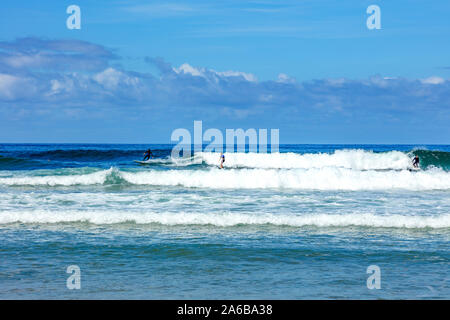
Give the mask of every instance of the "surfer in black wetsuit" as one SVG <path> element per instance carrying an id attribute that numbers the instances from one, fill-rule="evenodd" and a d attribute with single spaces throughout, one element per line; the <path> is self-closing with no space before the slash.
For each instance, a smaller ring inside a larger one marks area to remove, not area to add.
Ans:
<path id="1" fill-rule="evenodd" d="M 153 157 L 153 155 L 150 149 L 149 148 L 146 152 L 145 150 L 144 157 L 143 161 L 149 160 L 152 155 Z"/>
<path id="2" fill-rule="evenodd" d="M 418 156 L 416 155 L 413 159 L 413 166 L 416 168 L 420 167 L 419 166 L 419 161 L 420 161 Z"/>

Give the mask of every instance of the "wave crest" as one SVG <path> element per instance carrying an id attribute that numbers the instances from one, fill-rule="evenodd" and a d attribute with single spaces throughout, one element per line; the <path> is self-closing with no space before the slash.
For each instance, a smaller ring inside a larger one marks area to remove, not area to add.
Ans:
<path id="1" fill-rule="evenodd" d="M 263 213 L 259 214 L 231 213 L 218 213 L 214 212 L 204 213 L 187 213 L 181 212 L 173 213 L 101 211 L 51 211 L 37 210 L 35 211 L 3 211 L 0 215 L 0 224 L 21 223 L 62 223 L 85 222 L 93 224 L 118 224 L 125 223 L 175 225 L 210 225 L 222 227 L 228 227 L 240 225 L 268 225 L 298 227 L 310 226 L 323 227 L 349 227 L 400 228 L 414 229 L 429 228 L 437 229 L 442 228 L 450 228 L 450 214 L 434 216 L 378 215 L 369 213 L 337 214 L 311 214 L 305 215 L 275 214 Z"/>
<path id="2" fill-rule="evenodd" d="M 120 172 L 122 178 L 131 184 L 142 185 L 154 185 L 228 189 L 288 188 L 297 189 L 332 190 L 376 190 L 395 189 L 418 190 L 450 189 L 450 173 L 437 169 L 418 172 L 411 172 L 407 170 L 397 171 L 357 171 L 339 168 L 303 169 L 231 169 L 221 170 L 216 168 L 207 170 L 185 170 L 153 171 L 133 173 L 129 172 Z"/>
<path id="3" fill-rule="evenodd" d="M 406 170 L 398 170 L 378 171 L 374 170 L 360 171 L 350 169 L 333 167 L 323 167 L 325 168 L 291 169 L 225 169 L 212 168 L 193 170 L 184 169 L 168 170 L 160 170 L 124 171 L 114 168 L 88 173 L 82 173 L 74 174 L 72 170 L 63 175 L 26 176 L 18 175 L 0 178 L 0 185 L 13 186 L 61 186 L 84 185 L 136 185 L 159 186 L 178 186 L 198 188 L 229 189 L 253 189 L 284 188 L 306 190 L 384 190 L 401 189 L 418 191 L 423 190 L 450 190 L 450 173 L 438 168 L 413 172 Z"/>
<path id="4" fill-rule="evenodd" d="M 30 176 L 8 177 L 0 178 L 0 185 L 17 186 L 61 186 L 84 185 L 88 185 L 103 184 L 107 179 L 110 176 L 118 170 L 112 168 L 108 170 L 104 170 L 92 173 L 84 174 L 58 175 L 34 176 Z"/>
<path id="5" fill-rule="evenodd" d="M 333 167 L 357 170 L 369 170 L 394 169 L 398 170 L 410 168 L 412 164 L 409 156 L 403 152 L 397 151 L 393 151 L 378 153 L 359 149 L 357 150 L 338 150 L 333 153 L 309 153 L 305 154 L 289 153 L 272 153 L 268 154 L 260 153 L 226 153 L 226 159 L 225 166 L 233 168 L 263 168 L 267 169 L 271 168 L 278 169 L 303 169 Z M 219 158 L 218 153 L 206 153 L 202 152 L 196 154 L 208 165 L 218 166 Z"/>

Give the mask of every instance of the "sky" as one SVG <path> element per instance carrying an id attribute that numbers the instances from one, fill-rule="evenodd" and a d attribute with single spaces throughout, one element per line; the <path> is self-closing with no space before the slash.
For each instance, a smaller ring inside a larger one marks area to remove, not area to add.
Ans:
<path id="1" fill-rule="evenodd" d="M 162 1 L 124 0 L 16 1 L 2 0 L 0 4 L 0 143 L 170 143 L 171 133 L 179 127 L 193 131 L 193 120 L 202 120 L 204 129 L 280 129 L 280 143 L 331 143 L 448 144 L 450 140 L 450 2 L 442 0 L 346 1 L 312 0 L 282 1 L 259 0 L 251 1 L 222 0 Z M 68 29 L 66 22 L 70 15 L 66 11 L 70 5 L 77 5 L 81 12 L 81 29 Z M 381 29 L 368 29 L 366 22 L 371 15 L 366 11 L 371 4 L 380 7 Z"/>

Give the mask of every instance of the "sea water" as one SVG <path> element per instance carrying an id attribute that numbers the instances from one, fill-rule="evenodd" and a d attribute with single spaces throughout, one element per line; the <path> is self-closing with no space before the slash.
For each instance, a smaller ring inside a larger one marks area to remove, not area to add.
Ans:
<path id="1" fill-rule="evenodd" d="M 1 144 L 0 149 L 0 299 L 44 298 L 95 299 L 312 299 L 450 299 L 450 146 L 362 145 L 281 145 L 278 153 L 263 154 L 226 152 L 225 169 L 218 169 L 219 153 L 196 152 L 190 161 L 171 158 L 172 145 L 61 145 Z M 67 266 L 79 266 L 80 289 L 69 289 Z M 368 266 L 378 266 L 379 289 L 368 286 Z M 155 157 L 146 166 L 135 163 L 150 146 Z M 420 159 L 421 171 L 411 171 L 411 160 L 416 154 Z"/>

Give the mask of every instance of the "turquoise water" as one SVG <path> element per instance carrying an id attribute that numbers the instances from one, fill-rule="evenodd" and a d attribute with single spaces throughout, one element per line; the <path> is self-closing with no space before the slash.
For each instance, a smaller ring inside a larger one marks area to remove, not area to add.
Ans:
<path id="1" fill-rule="evenodd" d="M 134 163 L 148 146 L 136 145 L 7 145 L 0 146 L 0 299 L 34 298 L 203 299 L 397 299 L 450 299 L 449 255 L 450 225 L 450 146 L 282 145 L 278 154 L 226 153 L 225 170 L 217 169 L 218 153 L 196 153 L 194 163 L 170 159 L 171 145 L 150 145 L 156 157 L 144 166 Z M 78 265 L 81 271 L 81 290 L 69 290 L 66 285 L 68 265 Z M 366 268 L 375 264 L 381 269 L 381 289 L 368 290 Z M 411 171 L 411 158 L 417 154 L 421 160 L 421 171 Z"/>

